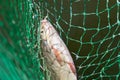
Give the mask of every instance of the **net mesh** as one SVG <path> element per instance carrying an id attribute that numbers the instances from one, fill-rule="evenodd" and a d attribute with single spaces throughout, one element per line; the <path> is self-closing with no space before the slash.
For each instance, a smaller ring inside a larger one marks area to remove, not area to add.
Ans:
<path id="1" fill-rule="evenodd" d="M 33 2 L 32 0 L 0 0 L 0 80 L 43 80 L 43 74 L 40 68 L 40 62 L 39 55 L 38 55 L 40 51 L 39 46 L 35 46 L 40 44 L 36 43 L 41 41 L 37 41 L 37 39 L 39 39 L 39 35 L 37 38 L 37 33 L 36 35 L 37 29 L 38 27 L 36 23 L 37 23 L 41 20 L 35 19 L 33 19 L 34 12 L 33 7 L 34 7 Z"/>
<path id="2" fill-rule="evenodd" d="M 85 80 L 89 80 L 93 79 L 98 80 L 96 79 L 107 80 L 105 79 L 119 80 L 120 78 L 120 68 L 119 64 L 120 55 L 119 57 L 120 51 L 120 1 L 118 0 L 45 0 L 39 5 L 43 7 L 42 14 L 43 18 L 47 14 L 48 14 L 50 22 L 55 26 L 59 33 L 61 37 L 67 45 L 71 53 L 73 53 L 72 56 L 73 56 L 77 71 L 78 79 Z"/>
<path id="3" fill-rule="evenodd" d="M 47 76 L 47 80 L 49 80 L 49 71 L 45 72 L 41 68 L 47 68 L 44 64 L 44 60 L 41 56 L 40 41 L 40 36 L 39 32 L 40 22 L 46 15 L 48 15 L 48 19 L 56 29 L 67 46 L 72 56 L 77 70 L 77 74 L 78 80 L 89 80 L 93 79 L 98 80 L 106 80 L 110 79 L 115 80 L 119 80 L 120 78 L 120 1 L 118 0 L 27 0 L 15 0 L 11 1 L 7 0 L 1 0 L 0 3 L 0 58 L 0 64 L 2 64 L 0 67 L 0 78 L 3 79 L 16 80 L 16 78 L 19 80 L 28 79 L 35 80 L 45 80 Z"/>

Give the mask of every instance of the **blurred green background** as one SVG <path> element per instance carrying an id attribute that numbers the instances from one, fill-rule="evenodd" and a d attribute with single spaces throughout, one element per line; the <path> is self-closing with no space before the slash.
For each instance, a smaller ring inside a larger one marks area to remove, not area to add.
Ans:
<path id="1" fill-rule="evenodd" d="M 120 80 L 120 1 L 118 0 L 0 0 L 0 80 L 49 80 L 49 72 L 41 70 L 41 66 L 46 69 L 46 67 L 44 64 L 44 60 L 42 56 L 41 57 L 40 40 L 40 33 L 39 35 L 40 21 L 47 15 L 48 15 L 48 19 L 54 26 L 69 49 L 73 58 L 77 70 L 77 74 L 78 80 Z"/>
<path id="2" fill-rule="evenodd" d="M 39 55 L 38 55 L 40 51 L 39 47 L 35 45 L 39 45 L 37 40 L 39 37 L 36 32 L 38 27 L 36 23 L 38 23 L 41 21 L 37 19 L 35 19 L 34 21 L 33 16 L 35 12 L 33 12 L 34 5 L 32 0 L 0 0 L 0 80 L 43 80 L 43 74 L 40 69 L 40 62 Z"/>

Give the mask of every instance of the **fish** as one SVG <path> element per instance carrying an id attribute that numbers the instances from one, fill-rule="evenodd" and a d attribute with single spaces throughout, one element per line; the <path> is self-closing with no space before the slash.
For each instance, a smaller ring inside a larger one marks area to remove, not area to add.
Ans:
<path id="1" fill-rule="evenodd" d="M 40 28 L 41 48 L 43 57 L 45 61 L 45 63 L 47 67 L 50 72 L 51 76 L 50 74 L 50 80 L 77 80 L 77 75 L 75 66 L 73 60 L 69 51 L 63 40 L 61 39 L 58 33 L 51 23 L 47 20 L 47 16 L 42 20 L 41 21 Z"/>

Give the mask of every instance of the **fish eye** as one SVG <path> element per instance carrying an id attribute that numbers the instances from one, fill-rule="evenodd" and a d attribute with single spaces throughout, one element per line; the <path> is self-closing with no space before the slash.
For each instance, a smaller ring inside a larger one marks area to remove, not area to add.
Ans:
<path id="1" fill-rule="evenodd" d="M 43 33 L 43 31 L 40 32 Z"/>

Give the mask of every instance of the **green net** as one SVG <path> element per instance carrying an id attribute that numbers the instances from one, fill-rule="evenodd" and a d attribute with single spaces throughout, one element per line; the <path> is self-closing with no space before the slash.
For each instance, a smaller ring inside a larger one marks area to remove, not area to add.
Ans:
<path id="1" fill-rule="evenodd" d="M 41 21 L 37 19 L 33 19 L 34 11 L 33 13 L 33 8 L 34 6 L 32 0 L 12 0 L 0 0 L 0 80 L 43 80 L 43 74 L 40 68 L 40 62 L 39 55 L 38 55 L 40 51 L 39 46 L 35 46 L 40 44 L 37 43 L 41 41 L 38 41 L 39 37 L 37 33 L 36 33 L 38 29 L 37 29 L 38 27 L 36 23 L 40 22 Z"/>
<path id="2" fill-rule="evenodd" d="M 120 55 L 119 57 L 120 51 L 120 4 L 119 0 L 45 0 L 41 5 L 43 8 L 43 14 L 41 14 L 45 16 L 47 12 L 48 13 L 50 21 L 56 28 L 60 34 L 61 38 L 64 40 L 73 56 L 77 71 L 78 79 L 81 80 L 79 79 L 85 80 L 85 79 L 89 80 L 93 79 L 97 80 L 110 80 L 108 79 L 116 80 L 114 79 L 119 80 L 120 78 L 120 69 L 119 65 Z"/>
<path id="3" fill-rule="evenodd" d="M 7 0 L 1 0 L 0 3 L 0 79 L 2 80 L 6 79 L 11 80 L 28 80 L 38 80 L 44 80 L 45 76 L 49 80 L 49 72 L 43 71 L 42 71 L 40 67 L 45 68 L 44 64 L 44 60 L 41 56 L 40 43 L 40 36 L 39 32 L 40 22 L 46 15 L 48 15 L 48 19 L 54 26 L 69 49 L 73 58 L 77 70 L 77 74 L 78 80 L 119 80 L 120 78 L 120 1 L 118 0 L 16 0 L 9 1 Z"/>

